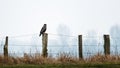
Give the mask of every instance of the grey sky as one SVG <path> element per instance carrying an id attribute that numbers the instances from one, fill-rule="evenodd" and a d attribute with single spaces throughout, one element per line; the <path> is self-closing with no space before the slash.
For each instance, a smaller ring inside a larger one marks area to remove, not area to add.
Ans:
<path id="1" fill-rule="evenodd" d="M 60 25 L 58 24 L 63 24 L 69 27 L 72 34 L 75 35 L 80 34 L 84 34 L 91 30 L 95 30 L 96 32 L 100 34 L 109 33 L 109 30 L 112 25 L 119 24 L 120 26 L 120 0 L 0 0 L 0 35 L 2 36 L 11 35 L 15 35 L 39 33 L 40 30 L 44 23 L 46 23 L 48 24 L 48 28 L 47 32 L 52 33 L 57 33 L 57 27 Z"/>

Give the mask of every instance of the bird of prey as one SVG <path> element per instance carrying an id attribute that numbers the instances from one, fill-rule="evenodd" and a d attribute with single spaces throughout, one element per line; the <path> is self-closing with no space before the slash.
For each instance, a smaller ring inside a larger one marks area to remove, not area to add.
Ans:
<path id="1" fill-rule="evenodd" d="M 44 24 L 40 32 L 39 36 L 41 36 L 41 34 L 44 34 L 47 28 L 47 24 Z"/>

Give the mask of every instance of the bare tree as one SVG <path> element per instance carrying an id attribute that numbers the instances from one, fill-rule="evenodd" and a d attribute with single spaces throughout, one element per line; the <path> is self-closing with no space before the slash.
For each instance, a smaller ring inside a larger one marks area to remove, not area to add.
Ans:
<path id="1" fill-rule="evenodd" d="M 58 29 L 57 27 L 57 32 L 59 36 L 60 41 L 62 48 L 61 48 L 63 51 L 64 47 L 68 46 L 68 42 L 70 34 L 70 30 L 69 27 L 64 24 L 59 24 Z"/>
<path id="2" fill-rule="evenodd" d="M 120 25 L 116 24 L 117 25 L 112 26 L 110 30 L 111 42 L 112 46 L 111 44 L 112 48 L 112 52 L 115 52 L 115 55 L 118 55 L 119 50 L 118 52 L 119 47 L 118 47 L 120 44 Z"/>
<path id="3" fill-rule="evenodd" d="M 86 51 L 88 56 L 89 54 L 89 56 L 93 54 L 98 52 L 99 50 L 97 46 L 98 44 L 96 35 L 98 34 L 93 30 L 89 30 L 91 31 L 88 31 L 87 35 L 83 38 L 85 39 L 83 44 L 84 44 L 83 48 L 84 47 L 83 51 L 84 49 L 83 53 L 84 51 L 86 54 Z"/>

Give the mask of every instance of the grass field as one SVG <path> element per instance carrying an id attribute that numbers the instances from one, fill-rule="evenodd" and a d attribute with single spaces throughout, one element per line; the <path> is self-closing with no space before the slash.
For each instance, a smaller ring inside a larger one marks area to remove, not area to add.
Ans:
<path id="1" fill-rule="evenodd" d="M 0 68 L 84 68 L 82 67 L 87 68 L 120 68 L 120 64 L 81 64 L 83 65 L 79 64 L 45 64 L 41 65 L 4 65 L 0 66 Z"/>
<path id="2" fill-rule="evenodd" d="M 2 56 L 0 56 L 0 68 L 84 68 L 82 67 L 86 68 L 90 67 L 88 68 L 120 68 L 120 56 L 107 55 L 107 56 L 99 54 L 93 56 L 88 58 L 80 59 L 79 59 L 68 54 L 67 54 L 63 53 L 65 54 L 60 54 L 57 58 L 49 57 L 45 58 L 38 54 L 34 55 L 35 56 L 26 54 L 22 57 L 14 57 L 10 56 L 6 58 Z"/>

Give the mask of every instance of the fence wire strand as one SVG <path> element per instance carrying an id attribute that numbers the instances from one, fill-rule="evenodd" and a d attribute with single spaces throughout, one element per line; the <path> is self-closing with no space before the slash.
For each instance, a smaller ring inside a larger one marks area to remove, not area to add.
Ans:
<path id="1" fill-rule="evenodd" d="M 83 44 L 83 46 L 84 50 L 83 48 L 84 52 L 83 50 L 84 54 L 88 54 L 86 55 L 90 54 L 94 54 L 94 52 L 92 52 L 92 50 L 96 50 L 93 48 L 91 51 L 91 47 L 93 46 L 94 47 L 96 48 L 97 46 L 98 50 L 98 51 L 95 52 L 103 52 L 103 45 L 104 47 L 103 40 L 103 36 L 91 36 L 83 35 L 83 40 L 89 39 L 90 40 L 94 40 L 92 39 L 98 40 L 97 44 L 93 44 L 93 45 L 91 43 L 89 44 L 88 42 L 90 41 L 86 42 L 87 44 Z M 57 45 L 59 44 L 54 45 L 48 44 L 48 47 L 54 48 L 53 49 L 57 47 L 59 49 L 62 51 L 64 49 L 68 47 L 69 49 L 71 46 L 71 50 L 77 50 L 75 51 L 77 54 L 78 45 L 78 41 L 76 41 L 75 44 L 69 45 L 64 46 L 66 45 L 59 45 L 61 44 Z M 112 53 L 116 52 L 120 52 L 119 51 L 118 47 L 117 49 L 115 48 L 120 46 L 115 42 L 119 42 L 115 40 L 119 40 L 120 38 L 120 37 L 111 37 L 109 38 L 113 41 L 114 45 L 112 44 L 110 47 L 115 49 L 111 49 L 112 51 L 111 50 Z M 7 36 L 11 39 L 18 38 L 30 37 L 34 36 L 38 36 L 39 38 L 39 33 L 34 33 L 32 34 L 27 34 L 12 36 Z M 10 48 L 11 47 L 15 47 L 13 46 L 17 47 L 15 46 L 20 47 L 26 46 L 37 47 L 42 47 L 42 45 L 40 44 L 34 44 L 36 45 L 28 44 L 16 44 L 12 43 L 14 44 L 8 44 Z M 52 36 L 64 37 L 75 38 L 73 39 L 78 40 L 78 36 L 70 35 L 60 34 L 48 33 L 49 36 Z M 5 41 L 5 37 L 3 38 L 4 37 L 0 37 L 0 46 L 3 46 Z M 69 41 L 67 42 L 71 42 L 73 41 Z M 22 39 L 25 41 L 27 40 Z M 1 48 L 0 52 L 2 50 Z M 56 37 L 54 38 L 57 39 Z M 41 42 L 40 40 L 39 42 Z"/>

